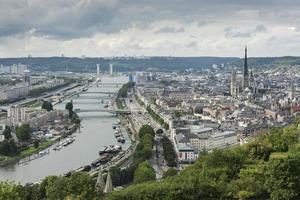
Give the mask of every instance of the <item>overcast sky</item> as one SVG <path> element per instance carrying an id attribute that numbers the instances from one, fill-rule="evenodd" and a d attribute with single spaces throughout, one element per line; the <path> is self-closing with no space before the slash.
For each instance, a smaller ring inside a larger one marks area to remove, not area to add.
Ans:
<path id="1" fill-rule="evenodd" d="M 83 55 L 95 57 L 110 56 L 142 56 L 235 56 L 242 57 L 244 45 L 248 45 L 249 56 L 271 56 L 300 55 L 300 0 L 295 0 L 0 0 L 0 57 L 17 57 L 30 55 L 35 56 L 77 56 Z"/>

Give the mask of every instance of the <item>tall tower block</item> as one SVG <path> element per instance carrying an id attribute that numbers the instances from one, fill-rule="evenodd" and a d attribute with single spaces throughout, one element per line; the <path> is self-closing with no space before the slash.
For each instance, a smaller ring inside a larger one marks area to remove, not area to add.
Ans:
<path id="1" fill-rule="evenodd" d="M 249 81 L 248 65 L 247 62 L 247 45 L 245 48 L 245 53 L 244 66 L 243 81 L 243 89 L 245 89 L 249 87 L 250 86 Z"/>
<path id="2" fill-rule="evenodd" d="M 98 64 L 96 64 L 97 68 L 97 77 L 100 77 L 100 65 Z"/>
<path id="3" fill-rule="evenodd" d="M 113 75 L 113 64 L 109 64 L 110 74 L 111 75 Z"/>

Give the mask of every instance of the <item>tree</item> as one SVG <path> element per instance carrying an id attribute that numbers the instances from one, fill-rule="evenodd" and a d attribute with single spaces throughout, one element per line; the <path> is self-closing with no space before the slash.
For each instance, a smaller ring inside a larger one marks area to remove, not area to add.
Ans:
<path id="1" fill-rule="evenodd" d="M 163 175 L 163 178 L 167 178 L 168 177 L 177 175 L 177 170 L 173 168 L 169 168 Z"/>
<path id="2" fill-rule="evenodd" d="M 18 200 L 25 200 L 25 192 L 22 186 L 18 184 L 15 184 L 11 182 L 6 182 L 6 181 L 4 182 L 0 182 L 0 200 L 11 200 L 9 199 Z"/>
<path id="3" fill-rule="evenodd" d="M 294 154 L 285 158 L 271 160 L 267 165 L 265 171 L 265 186 L 270 194 L 271 199 L 276 200 L 287 200 L 300 199 L 300 190 L 299 192 L 300 184 L 300 170 L 299 166 L 300 164 L 300 153 Z"/>
<path id="4" fill-rule="evenodd" d="M 12 138 L 11 132 L 11 128 L 9 126 L 5 126 L 5 128 L 3 132 L 3 134 L 5 137 L 5 139 L 9 139 Z"/>
<path id="5" fill-rule="evenodd" d="M 1 155 L 10 156 L 15 155 L 17 152 L 17 147 L 13 139 L 8 139 L 10 140 L 4 140 L 4 141 L 0 143 L 0 153 Z"/>
<path id="6" fill-rule="evenodd" d="M 45 110 L 49 111 L 53 110 L 53 106 L 51 102 L 47 101 L 44 101 L 42 105 L 42 109 L 47 109 Z"/>
<path id="7" fill-rule="evenodd" d="M 36 140 L 34 142 L 34 147 L 37 148 L 39 147 L 39 142 L 40 141 Z"/>
<path id="8" fill-rule="evenodd" d="M 69 111 L 69 117 L 71 117 L 73 113 L 73 103 L 72 102 L 68 102 L 65 107 L 65 109 Z"/>
<path id="9" fill-rule="evenodd" d="M 175 118 L 180 118 L 181 117 L 181 113 L 180 112 L 176 110 L 175 112 L 174 110 L 174 114 Z"/>
<path id="10" fill-rule="evenodd" d="M 16 134 L 19 140 L 22 141 L 27 141 L 31 139 L 31 129 L 29 125 L 30 124 L 24 124 L 20 125 L 20 126 L 16 128 Z"/>
<path id="11" fill-rule="evenodd" d="M 151 165 L 150 165 L 148 161 L 143 161 L 145 162 L 140 163 L 134 174 L 134 182 L 135 184 L 149 181 L 154 180 L 155 180 L 156 175 L 154 170 Z"/>
<path id="12" fill-rule="evenodd" d="M 161 129 L 157 129 L 156 134 L 159 135 L 164 133 L 165 132 Z"/>
<path id="13" fill-rule="evenodd" d="M 94 199 L 96 196 L 96 192 L 94 188 L 95 184 L 95 183 L 92 178 L 92 177 L 85 173 L 79 172 L 75 173 L 73 173 L 70 177 L 54 176 L 47 177 L 42 183 L 41 186 L 41 190 L 46 191 L 45 195 L 46 199 L 52 200 L 61 199 L 66 199 L 67 197 L 71 199 Z"/>

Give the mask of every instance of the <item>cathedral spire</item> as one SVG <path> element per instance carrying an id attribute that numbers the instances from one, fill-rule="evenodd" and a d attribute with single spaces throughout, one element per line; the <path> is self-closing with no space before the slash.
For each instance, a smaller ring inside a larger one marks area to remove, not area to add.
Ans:
<path id="1" fill-rule="evenodd" d="M 245 89 L 249 87 L 250 85 L 249 80 L 250 82 L 249 77 L 248 69 L 247 58 L 247 46 L 245 46 L 245 52 L 244 67 L 243 82 L 243 89 Z"/>
<path id="2" fill-rule="evenodd" d="M 244 75 L 248 74 L 248 70 L 247 57 L 247 46 L 245 46 L 245 53 L 244 66 Z"/>

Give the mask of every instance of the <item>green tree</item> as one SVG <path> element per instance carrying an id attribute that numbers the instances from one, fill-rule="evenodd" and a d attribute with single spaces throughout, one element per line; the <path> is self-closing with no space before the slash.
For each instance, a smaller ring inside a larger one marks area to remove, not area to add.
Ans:
<path id="1" fill-rule="evenodd" d="M 181 117 L 181 113 L 180 112 L 176 110 L 175 112 L 174 110 L 174 114 L 175 118 L 180 118 Z"/>
<path id="2" fill-rule="evenodd" d="M 5 137 L 5 139 L 9 139 L 12 138 L 11 132 L 11 128 L 9 126 L 5 126 L 5 128 L 3 132 L 3 134 Z"/>
<path id="3" fill-rule="evenodd" d="M 165 173 L 164 171 L 163 178 L 167 178 L 168 177 L 177 175 L 177 170 L 173 168 L 169 168 Z"/>
<path id="4" fill-rule="evenodd" d="M 72 102 L 68 102 L 65 107 L 65 109 L 69 111 L 69 117 L 71 117 L 73 113 L 73 103 Z"/>
<path id="5" fill-rule="evenodd" d="M 42 105 L 42 109 L 47 109 L 45 110 L 49 111 L 53 110 L 53 106 L 51 102 L 47 101 L 43 101 Z"/>
<path id="6" fill-rule="evenodd" d="M 4 141 L 0 143 L 0 153 L 1 155 L 10 156 L 15 155 L 17 152 L 17 147 L 13 139 L 8 139 L 10 140 L 4 140 Z"/>
<path id="7" fill-rule="evenodd" d="M 0 182 L 0 200 L 25 200 L 25 192 L 22 186 L 17 184 L 15 184 L 11 182 Z"/>
<path id="8" fill-rule="evenodd" d="M 16 134 L 19 140 L 22 141 L 27 141 L 31 139 L 31 129 L 29 125 L 30 124 L 23 124 L 19 126 L 16 129 Z"/>
<path id="9" fill-rule="evenodd" d="M 134 182 L 135 184 L 149 181 L 154 180 L 155 180 L 155 175 L 156 175 L 154 170 L 151 165 L 150 165 L 148 161 L 143 161 L 145 162 L 140 163 L 134 174 Z"/>
<path id="10" fill-rule="evenodd" d="M 156 134 L 159 135 L 164 133 L 165 132 L 161 129 L 157 129 Z"/>
<path id="11" fill-rule="evenodd" d="M 266 165 L 265 174 L 265 186 L 270 194 L 271 199 L 276 200 L 295 200 L 300 199 L 300 167 L 299 169 L 300 161 L 300 153 L 294 154 L 285 158 L 276 159 L 272 160 Z"/>

